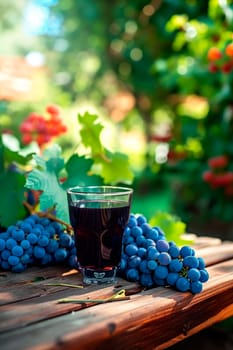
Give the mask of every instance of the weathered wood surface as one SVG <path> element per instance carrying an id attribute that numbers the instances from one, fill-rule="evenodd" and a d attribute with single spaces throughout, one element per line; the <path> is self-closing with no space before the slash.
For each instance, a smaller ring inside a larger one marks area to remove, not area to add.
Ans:
<path id="1" fill-rule="evenodd" d="M 9 272 L 0 272 L 0 350 L 24 350 L 29 349 L 38 350 L 59 349 L 63 350 L 86 349 L 96 350 L 101 349 L 121 350 L 126 349 L 165 349 L 169 346 L 213 324 L 233 315 L 233 242 L 223 242 L 209 238 L 201 238 L 196 240 L 195 247 L 197 254 L 205 259 L 211 279 L 205 285 L 202 293 L 195 295 L 177 292 L 170 288 L 158 287 L 148 290 L 144 290 L 135 283 L 130 283 L 120 278 L 117 286 L 89 286 L 81 289 L 62 286 L 52 286 L 53 283 L 65 283 L 81 285 L 81 275 L 74 270 L 70 270 L 64 267 L 31 268 L 20 274 L 13 274 Z M 92 299 L 107 298 L 121 288 L 126 289 L 126 294 L 130 295 L 130 300 L 101 304 L 88 303 L 84 305 L 76 304 L 59 304 L 57 300 L 67 297 L 86 299 Z"/>

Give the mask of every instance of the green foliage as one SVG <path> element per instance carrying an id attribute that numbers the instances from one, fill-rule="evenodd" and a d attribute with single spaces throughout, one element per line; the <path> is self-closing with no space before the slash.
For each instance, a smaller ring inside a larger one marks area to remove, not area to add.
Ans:
<path id="1" fill-rule="evenodd" d="M 116 184 L 120 182 L 125 183 L 131 183 L 133 179 L 133 173 L 130 168 L 129 161 L 127 155 L 119 152 L 112 152 L 103 146 L 100 137 L 103 127 L 98 121 L 98 116 L 86 112 L 84 115 L 78 115 L 78 120 L 81 125 L 80 136 L 81 136 L 83 145 L 87 147 L 90 151 L 91 158 L 93 159 L 93 164 L 90 169 L 90 173 L 98 175 L 102 177 L 104 182 L 110 184 Z"/>
<path id="2" fill-rule="evenodd" d="M 100 138 L 103 125 L 97 122 L 98 116 L 86 112 L 83 116 L 77 115 L 81 125 L 80 135 L 82 145 L 90 149 L 89 156 L 81 156 L 74 154 L 65 162 L 62 156 L 62 149 L 56 144 L 45 150 L 42 156 L 34 155 L 35 167 L 28 175 L 26 179 L 26 188 L 33 190 L 38 190 L 42 191 L 40 198 L 40 210 L 45 211 L 55 207 L 56 216 L 65 222 L 69 222 L 68 205 L 66 195 L 66 189 L 73 186 L 82 185 L 98 185 L 102 183 L 115 184 L 119 182 L 124 183 L 131 183 L 133 175 L 129 167 L 128 159 L 126 155 L 118 153 L 112 153 L 106 150 L 102 144 Z M 63 170 L 67 171 L 65 181 L 61 181 L 61 176 Z"/>
<path id="3" fill-rule="evenodd" d="M 25 187 L 31 190 L 38 190 L 43 192 L 40 196 L 40 210 L 45 211 L 50 209 L 55 205 L 56 211 L 56 216 L 65 222 L 69 222 L 68 215 L 68 206 L 67 202 L 66 193 L 62 187 L 59 182 L 58 176 L 60 171 L 64 165 L 64 161 L 61 156 L 61 148 L 57 145 L 53 145 L 53 146 L 45 150 L 42 157 L 37 155 L 33 156 L 35 163 L 35 168 L 27 175 Z"/>
<path id="4" fill-rule="evenodd" d="M 0 139 L 0 187 L 1 191 L 0 212 L 0 227 L 6 227 L 15 222 L 19 219 L 26 215 L 26 210 L 22 204 L 25 197 L 25 191 L 24 187 L 25 179 L 23 168 L 28 162 L 31 158 L 31 154 L 24 156 L 20 154 L 20 150 L 14 150 L 10 148 L 10 143 L 14 143 L 15 139 L 12 137 L 7 138 L 7 135 L 2 135 Z"/>

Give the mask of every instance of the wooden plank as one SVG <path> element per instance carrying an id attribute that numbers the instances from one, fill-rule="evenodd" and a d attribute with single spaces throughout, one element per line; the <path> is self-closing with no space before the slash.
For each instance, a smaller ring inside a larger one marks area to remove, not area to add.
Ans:
<path id="1" fill-rule="evenodd" d="M 0 292 L 0 327 L 0 331 L 4 331 L 16 328 L 18 324 L 22 327 L 29 324 L 58 316 L 74 311 L 80 310 L 84 306 L 71 304 L 62 305 L 56 303 L 58 299 L 69 297 L 79 296 L 79 298 L 106 298 L 114 293 L 114 287 L 102 286 L 102 288 L 95 286 L 89 286 L 82 289 L 77 289 L 59 286 L 48 286 L 49 283 L 56 283 L 81 284 L 81 275 L 74 270 L 69 271 L 63 267 L 50 267 L 43 269 L 37 269 L 33 268 L 22 274 L 13 274 L 8 272 L 5 281 L 7 287 L 3 287 Z M 207 266 L 214 261 L 222 261 L 227 258 L 233 257 L 233 244 L 224 244 L 218 247 L 217 255 L 213 247 L 199 249 L 197 253 L 205 258 Z M 118 279 L 122 288 L 137 288 L 137 284 L 128 282 L 123 279 Z M 38 282 L 33 282 L 39 276 L 45 279 Z M 14 285 L 12 274 L 15 277 L 15 283 Z"/>
<path id="2" fill-rule="evenodd" d="M 17 350 L 50 350 L 54 349 L 65 350 L 72 350 L 79 349 L 86 350 L 93 349 L 97 350 L 104 349 L 118 350 L 133 349 L 165 349 L 169 346 L 217 322 L 233 315 L 233 260 L 229 260 L 210 267 L 209 272 L 212 278 L 206 283 L 202 293 L 195 295 L 188 293 L 181 293 L 168 288 L 157 287 L 132 296 L 131 300 L 98 305 L 39 323 L 4 333 L 0 335 L 1 350 L 11 350 L 17 348 Z M 51 306 L 55 307 L 54 302 L 51 302 Z M 46 301 L 44 307 L 49 306 Z M 38 307 L 43 307 L 41 302 Z"/>

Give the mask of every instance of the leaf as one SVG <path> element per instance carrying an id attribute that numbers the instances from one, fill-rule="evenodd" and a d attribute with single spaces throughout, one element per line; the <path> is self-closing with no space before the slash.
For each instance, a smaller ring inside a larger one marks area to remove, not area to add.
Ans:
<path id="1" fill-rule="evenodd" d="M 99 185 L 102 183 L 102 179 L 99 176 L 95 175 L 88 175 L 90 171 L 93 161 L 92 159 L 89 159 L 84 156 L 79 156 L 76 154 L 70 157 L 65 166 L 67 173 L 67 180 L 64 184 L 64 187 L 67 188 L 75 186 L 92 185 Z"/>
<path id="2" fill-rule="evenodd" d="M 38 190 L 44 191 L 43 192 L 40 197 L 40 210 L 44 211 L 48 210 L 55 205 L 56 207 L 56 216 L 60 219 L 66 222 L 69 222 L 68 208 L 66 192 L 60 184 L 58 178 L 58 169 L 61 169 L 61 161 L 59 147 L 54 146 L 49 150 L 44 153 L 42 157 L 38 156 L 35 156 L 34 159 L 36 163 L 40 167 L 34 169 L 28 174 L 25 187 L 29 189 Z"/>
<path id="3" fill-rule="evenodd" d="M 1 193 L 0 210 L 0 226 L 7 227 L 13 224 L 24 217 L 26 214 L 26 210 L 23 205 L 24 195 L 25 190 L 24 189 L 25 179 L 24 175 L 18 172 L 9 171 L 5 171 L 0 174 Z"/>
<path id="4" fill-rule="evenodd" d="M 126 183 L 130 184 L 132 182 L 133 178 L 133 174 L 131 170 L 130 171 L 129 161 L 127 155 L 124 154 L 119 152 L 113 153 L 109 151 L 107 151 L 107 156 L 109 160 L 107 161 L 104 159 L 100 158 L 96 159 L 91 169 L 91 172 L 95 174 L 99 175 L 103 177 L 105 183 L 113 184 L 122 183 Z"/>
<path id="5" fill-rule="evenodd" d="M 78 115 L 78 120 L 81 125 L 80 135 L 82 139 L 82 142 L 85 147 L 90 147 L 91 149 L 91 153 L 94 154 L 98 154 L 103 152 L 103 147 L 100 140 L 100 135 L 103 128 L 103 126 L 97 121 L 99 116 L 85 112 L 84 115 Z"/>

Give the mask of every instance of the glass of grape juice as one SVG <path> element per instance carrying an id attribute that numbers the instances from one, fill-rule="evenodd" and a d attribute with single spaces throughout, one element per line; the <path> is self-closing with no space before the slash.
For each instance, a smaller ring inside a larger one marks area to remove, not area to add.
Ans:
<path id="1" fill-rule="evenodd" d="M 77 186 L 68 189 L 67 193 L 70 221 L 73 228 L 77 253 L 78 267 L 82 273 L 83 277 L 83 284 L 90 284 L 115 283 L 117 270 L 120 264 L 122 248 L 122 238 L 125 227 L 129 219 L 131 203 L 133 191 L 132 188 L 112 186 Z"/>

